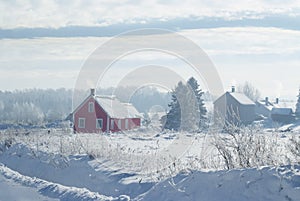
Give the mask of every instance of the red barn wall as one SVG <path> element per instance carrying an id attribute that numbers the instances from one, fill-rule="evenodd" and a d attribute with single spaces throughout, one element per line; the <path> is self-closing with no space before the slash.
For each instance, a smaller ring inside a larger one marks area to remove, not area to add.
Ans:
<path id="1" fill-rule="evenodd" d="M 95 133 L 104 132 L 106 131 L 107 119 L 107 115 L 95 100 L 93 97 L 91 97 L 85 101 L 82 106 L 78 109 L 74 115 L 74 128 L 76 132 L 89 133 Z M 96 119 L 98 119 L 101 118 L 103 119 L 103 125 L 102 129 L 97 129 L 96 126 Z M 85 118 L 85 128 L 79 128 L 78 126 L 79 122 L 79 118 Z M 95 107 L 94 110 L 94 112 L 89 112 L 88 109 L 89 102 L 93 102 Z"/>
<path id="2" fill-rule="evenodd" d="M 107 130 L 107 125 L 109 122 L 109 127 L 111 132 L 117 132 L 123 130 L 129 130 L 140 126 L 141 124 L 141 119 L 139 118 L 127 118 L 128 120 L 128 129 L 125 128 L 125 124 L 126 120 L 124 119 L 120 119 L 121 121 L 121 126 L 122 127 L 118 128 L 118 120 L 120 120 L 116 118 L 112 118 L 114 121 L 114 127 L 112 130 L 110 125 L 111 121 L 111 117 L 109 119 L 106 113 L 99 104 L 95 101 L 94 97 L 91 96 L 91 97 L 84 101 L 84 102 L 74 114 L 74 129 L 76 132 L 83 133 L 95 133 L 106 132 Z M 103 119 L 103 124 L 102 129 L 97 129 L 96 126 L 96 119 L 101 119 L 99 118 Z M 79 118 L 85 118 L 85 128 L 79 128 Z M 90 101 L 94 103 L 94 112 L 89 112 L 88 109 Z"/>
<path id="3" fill-rule="evenodd" d="M 114 122 L 114 127 L 112 130 L 110 126 L 110 131 L 115 132 L 117 132 L 123 130 L 128 130 L 138 127 L 140 127 L 141 123 L 141 122 L 140 118 L 127 118 L 128 120 L 128 129 L 125 128 L 125 123 L 126 119 L 122 119 L 112 118 L 112 119 Z M 121 128 L 118 127 L 118 121 L 121 120 Z"/>

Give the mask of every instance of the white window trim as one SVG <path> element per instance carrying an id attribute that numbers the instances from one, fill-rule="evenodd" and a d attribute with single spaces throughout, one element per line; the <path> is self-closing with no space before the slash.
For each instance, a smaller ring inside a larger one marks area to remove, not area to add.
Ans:
<path id="1" fill-rule="evenodd" d="M 117 123 L 118 129 L 122 129 L 122 120 L 120 118 Z"/>
<path id="2" fill-rule="evenodd" d="M 98 129 L 102 129 L 103 127 L 103 119 L 102 118 L 98 118 L 97 120 L 96 118 L 96 128 Z M 100 119 L 102 123 L 101 122 L 101 127 L 98 126 L 98 122 Z"/>
<path id="3" fill-rule="evenodd" d="M 95 109 L 94 102 L 89 102 L 88 105 L 88 112 L 91 113 L 95 111 Z"/>
<path id="4" fill-rule="evenodd" d="M 85 128 L 86 121 L 85 120 L 87 119 L 83 118 L 78 118 L 78 128 Z M 80 121 L 82 120 L 83 122 L 83 126 L 80 125 Z"/>
<path id="5" fill-rule="evenodd" d="M 110 121 L 110 125 L 111 129 L 114 129 L 114 123 L 115 125 L 114 120 L 115 119 L 111 119 Z"/>
<path id="6" fill-rule="evenodd" d="M 125 129 L 129 129 L 129 120 L 127 119 L 125 119 Z"/>

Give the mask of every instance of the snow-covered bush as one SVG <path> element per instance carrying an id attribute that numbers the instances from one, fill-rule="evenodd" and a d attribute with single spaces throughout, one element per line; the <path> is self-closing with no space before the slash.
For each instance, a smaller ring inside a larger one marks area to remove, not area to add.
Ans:
<path id="1" fill-rule="evenodd" d="M 287 147 L 292 154 L 295 159 L 299 164 L 300 162 L 300 137 L 298 136 L 292 136 L 291 140 L 290 138 L 290 142 L 287 146 Z"/>
<path id="2" fill-rule="evenodd" d="M 268 165 L 277 165 L 282 163 L 286 159 L 279 157 L 280 153 L 280 144 L 278 143 L 277 134 L 275 134 L 271 137 L 267 137 L 263 132 L 255 127 L 239 127 L 238 130 L 235 128 L 230 130 L 226 133 L 214 133 L 214 139 L 212 144 L 216 149 L 220 157 L 223 161 L 225 169 L 242 168 L 247 168 L 263 166 Z"/>
<path id="3" fill-rule="evenodd" d="M 300 91 L 299 89 L 299 93 L 297 97 L 298 97 L 297 103 L 296 105 L 295 116 L 296 114 L 297 118 L 300 118 Z"/>

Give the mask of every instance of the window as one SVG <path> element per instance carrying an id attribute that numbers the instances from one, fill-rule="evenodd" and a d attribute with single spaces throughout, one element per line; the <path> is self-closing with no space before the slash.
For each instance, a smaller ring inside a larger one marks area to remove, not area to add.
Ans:
<path id="1" fill-rule="evenodd" d="M 94 102 L 89 102 L 88 108 L 88 112 L 91 112 L 89 113 L 94 112 Z"/>
<path id="2" fill-rule="evenodd" d="M 111 129 L 114 129 L 114 119 L 111 119 L 110 124 Z"/>
<path id="3" fill-rule="evenodd" d="M 125 129 L 128 129 L 128 119 L 125 119 Z"/>
<path id="4" fill-rule="evenodd" d="M 121 124 L 122 126 L 121 122 L 121 119 L 119 119 L 118 122 L 118 128 L 121 129 Z"/>
<path id="5" fill-rule="evenodd" d="M 103 119 L 96 119 L 96 128 L 101 129 L 103 128 Z"/>
<path id="6" fill-rule="evenodd" d="M 81 128 L 85 128 L 85 118 L 79 118 L 78 123 L 78 127 Z"/>

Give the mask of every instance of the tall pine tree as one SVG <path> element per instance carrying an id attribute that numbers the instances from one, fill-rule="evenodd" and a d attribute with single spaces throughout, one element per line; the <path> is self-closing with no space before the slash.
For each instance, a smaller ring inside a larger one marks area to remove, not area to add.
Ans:
<path id="1" fill-rule="evenodd" d="M 196 109 L 198 110 L 200 119 L 198 121 L 198 127 L 201 128 L 205 127 L 207 123 L 207 116 L 206 118 L 207 113 L 207 109 L 206 109 L 204 101 L 203 96 L 204 93 L 200 87 L 200 86 L 197 81 L 194 77 L 191 77 L 187 82 L 192 89 L 193 92 L 197 102 L 197 107 Z"/>
<path id="2" fill-rule="evenodd" d="M 166 116 L 163 117 L 164 129 L 177 130 L 182 129 L 180 130 L 193 131 L 198 130 L 201 128 L 203 128 L 206 122 L 206 115 L 207 111 L 202 97 L 203 91 L 199 88 L 199 84 L 197 82 L 195 78 L 190 78 L 188 81 L 187 86 L 180 81 L 172 92 L 172 102 L 168 105 L 170 109 Z"/>
<path id="3" fill-rule="evenodd" d="M 296 109 L 295 113 L 298 118 L 300 118 L 300 90 L 299 88 L 299 93 L 297 97 L 298 97 L 298 100 L 296 105 Z"/>
<path id="4" fill-rule="evenodd" d="M 178 98 L 177 98 L 182 90 L 183 86 L 183 82 L 179 82 L 175 89 L 172 92 L 172 99 L 170 104 L 168 104 L 168 106 L 170 109 L 166 116 L 165 115 L 165 120 L 164 129 L 175 130 L 179 130 L 179 129 L 181 125 L 181 113 L 180 104 Z"/>

